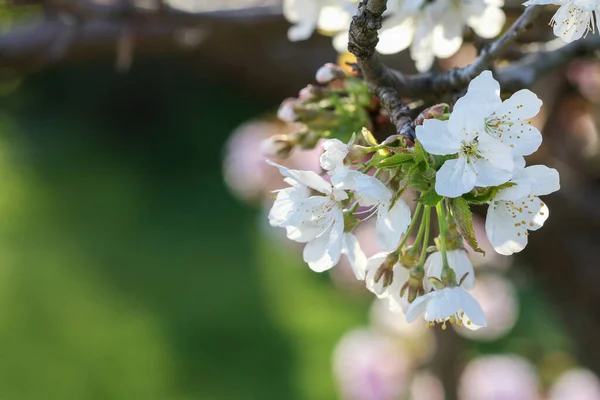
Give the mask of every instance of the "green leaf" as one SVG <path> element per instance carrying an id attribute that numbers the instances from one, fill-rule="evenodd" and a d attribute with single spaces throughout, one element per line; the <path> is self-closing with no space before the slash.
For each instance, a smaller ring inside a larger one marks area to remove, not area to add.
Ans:
<path id="1" fill-rule="evenodd" d="M 377 168 L 387 167 L 399 165 L 413 161 L 413 154 L 409 153 L 399 153 L 391 156 L 382 160 L 382 161 L 378 163 Z"/>
<path id="2" fill-rule="evenodd" d="M 436 193 L 434 187 L 431 187 L 421 198 L 420 200 L 424 205 L 433 207 L 437 205 L 443 198 L 443 197 Z"/>
<path id="3" fill-rule="evenodd" d="M 468 202 L 472 204 L 484 204 L 490 202 L 500 191 L 504 189 L 515 185 L 515 182 L 508 182 L 501 185 L 493 187 L 485 188 L 477 188 L 470 192 L 463 195 L 462 197 Z"/>
<path id="4" fill-rule="evenodd" d="M 414 151 L 414 159 L 417 164 L 424 162 L 427 168 L 429 168 L 429 154 L 425 152 L 424 148 L 422 146 L 418 140 L 416 142 L 415 140 Z"/>
<path id="5" fill-rule="evenodd" d="M 469 245 L 475 251 L 485 255 L 484 251 L 480 249 L 475 235 L 473 224 L 473 216 L 468 203 L 464 198 L 460 197 L 456 198 L 450 199 L 450 208 L 462 237 Z"/>
<path id="6" fill-rule="evenodd" d="M 431 185 L 429 180 L 427 180 L 425 176 L 417 171 L 414 171 L 410 176 L 408 182 L 408 186 L 412 187 L 414 189 L 419 191 L 424 192 L 428 191 Z"/>

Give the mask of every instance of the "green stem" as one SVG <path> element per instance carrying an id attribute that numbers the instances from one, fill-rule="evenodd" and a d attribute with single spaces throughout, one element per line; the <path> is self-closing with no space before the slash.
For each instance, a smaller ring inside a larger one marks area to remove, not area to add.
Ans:
<path id="1" fill-rule="evenodd" d="M 430 230 L 430 223 L 431 207 L 427 206 L 425 209 L 424 216 L 423 216 L 425 227 L 424 240 L 420 257 L 419 264 L 421 266 L 423 266 L 425 261 L 426 255 L 426 251 L 428 247 L 429 242 Z"/>
<path id="2" fill-rule="evenodd" d="M 352 214 L 356 211 L 359 205 L 358 201 L 356 201 L 349 210 Z"/>
<path id="3" fill-rule="evenodd" d="M 377 178 L 382 171 L 382 169 L 377 169 L 374 175 L 372 176 L 375 178 Z"/>
<path id="4" fill-rule="evenodd" d="M 414 242 L 411 248 L 413 249 L 417 249 L 421 242 L 424 234 L 427 229 L 426 224 L 427 209 L 430 208 L 426 206 L 425 208 L 425 212 L 422 218 L 421 219 L 420 227 Z"/>
<path id="5" fill-rule="evenodd" d="M 446 217 L 444 202 L 442 201 L 436 205 L 436 210 L 437 214 L 440 233 L 440 249 L 442 254 L 443 266 L 444 270 L 449 268 L 448 262 L 447 255 L 446 243 L 448 235 L 448 227 Z"/>
<path id="6" fill-rule="evenodd" d="M 407 241 L 417 221 L 423 206 L 420 202 L 417 205 L 410 224 L 405 233 L 404 237 L 401 242 L 398 248 L 399 249 L 403 248 Z"/>

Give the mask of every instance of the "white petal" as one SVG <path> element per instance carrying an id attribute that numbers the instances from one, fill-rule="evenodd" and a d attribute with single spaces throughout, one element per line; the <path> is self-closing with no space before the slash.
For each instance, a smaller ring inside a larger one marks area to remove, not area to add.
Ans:
<path id="1" fill-rule="evenodd" d="M 449 267 L 453 269 L 456 275 L 457 283 L 466 275 L 466 277 L 461 286 L 463 288 L 467 290 L 471 290 L 475 284 L 475 278 L 473 266 L 467 255 L 466 251 L 459 249 L 447 251 L 447 255 Z"/>
<path id="2" fill-rule="evenodd" d="M 509 181 L 513 177 L 514 163 L 514 158 L 508 147 L 504 145 L 494 138 L 488 135 L 483 135 L 479 137 L 479 148 L 482 158 L 475 160 L 473 163 L 477 173 L 476 185 L 484 187 L 500 185 Z"/>
<path id="3" fill-rule="evenodd" d="M 360 205 L 365 206 L 371 206 L 391 200 L 393 194 L 380 180 L 371 176 L 360 173 L 358 174 L 353 174 L 355 197 L 359 202 Z"/>
<path id="4" fill-rule="evenodd" d="M 367 261 L 367 265 L 366 269 L 365 280 L 366 288 L 373 293 L 379 298 L 386 298 L 388 294 L 383 287 L 383 277 L 376 283 L 374 279 L 377 271 L 386 258 L 389 253 L 383 252 L 370 257 Z"/>
<path id="5" fill-rule="evenodd" d="M 447 58 L 455 54 L 460 48 L 462 44 L 464 24 L 462 19 L 460 13 L 448 11 L 441 15 L 437 25 L 434 27 L 432 40 L 433 52 L 437 57 L 443 58 Z"/>
<path id="6" fill-rule="evenodd" d="M 538 196 L 545 195 L 558 191 L 560 188 L 560 180 L 558 171 L 555 169 L 547 167 L 543 165 L 536 165 L 525 168 L 525 170 L 531 180 L 531 194 Z"/>
<path id="7" fill-rule="evenodd" d="M 272 226 L 280 226 L 286 222 L 290 216 L 299 207 L 297 206 L 309 198 L 309 192 L 303 187 L 291 187 L 289 188 L 283 189 L 278 192 L 274 203 L 269 213 L 269 221 Z"/>
<path id="8" fill-rule="evenodd" d="M 353 235 L 349 233 L 345 233 L 343 236 L 342 253 L 346 255 L 348 259 L 353 271 L 355 275 L 358 280 L 363 280 L 365 279 L 367 264 L 367 257 L 361 249 L 357 238 Z"/>
<path id="9" fill-rule="evenodd" d="M 448 131 L 448 122 L 435 119 L 426 119 L 423 124 L 416 127 L 416 137 L 427 152 L 437 155 L 445 155 L 456 154 L 460 149 L 461 141 Z"/>
<path id="10" fill-rule="evenodd" d="M 430 254 L 426 260 L 424 265 L 425 273 L 425 278 L 423 282 L 425 291 L 428 292 L 435 290 L 435 286 L 428 278 L 432 277 L 440 280 L 443 268 L 442 253 L 437 251 Z"/>
<path id="11" fill-rule="evenodd" d="M 383 22 L 382 28 L 379 33 L 379 41 L 376 48 L 379 53 L 384 54 L 392 54 L 397 53 L 407 48 L 411 43 L 413 39 L 414 29 L 414 19 L 411 17 L 406 17 L 403 15 L 397 15 Z"/>
<path id="12" fill-rule="evenodd" d="M 341 255 L 344 225 L 342 209 L 338 209 L 333 211 L 334 222 L 330 228 L 318 237 L 307 243 L 304 249 L 303 254 L 304 261 L 308 263 L 309 267 L 316 272 L 322 272 L 331 268 L 337 264 Z"/>
<path id="13" fill-rule="evenodd" d="M 416 22 L 416 28 L 413 41 L 410 50 L 411 57 L 415 62 L 415 66 L 419 72 L 425 72 L 431 69 L 435 57 L 433 51 L 433 31 L 431 28 L 433 25 L 428 15 L 420 15 Z"/>
<path id="14" fill-rule="evenodd" d="M 498 140 L 502 143 L 510 147 L 513 154 L 523 156 L 530 155 L 537 151 L 542 142 L 542 135 L 536 127 L 526 122 L 512 122 L 514 123 L 500 125 L 496 132 L 498 132 Z"/>
<path id="15" fill-rule="evenodd" d="M 474 188 L 477 178 L 476 173 L 472 165 L 468 163 L 464 157 L 461 157 L 457 159 L 447 160 L 438 171 L 436 174 L 435 190 L 439 195 L 447 197 L 454 198 L 470 191 Z"/>
<path id="16" fill-rule="evenodd" d="M 501 119 L 515 122 L 518 121 L 526 121 L 536 116 L 539 112 L 543 102 L 532 92 L 526 89 L 522 89 L 513 94 L 510 98 L 504 101 L 496 111 L 496 115 Z"/>
<path id="17" fill-rule="evenodd" d="M 487 7 L 482 14 L 470 17 L 467 24 L 472 27 L 478 36 L 489 39 L 489 38 L 493 38 L 500 33 L 506 21 L 506 17 L 501 8 L 492 5 Z"/>
<path id="18" fill-rule="evenodd" d="M 492 202 L 488 209 L 485 225 L 486 234 L 497 253 L 504 255 L 509 255 L 523 250 L 527 244 L 526 228 L 520 223 L 523 219 L 520 213 L 513 209 L 509 209 L 506 201 Z"/>
<path id="19" fill-rule="evenodd" d="M 491 71 L 484 71 L 472 80 L 468 87 L 467 94 L 458 100 L 455 105 L 449 120 L 449 128 L 451 132 L 460 132 L 464 134 L 459 137 L 469 134 L 463 140 L 470 140 L 479 134 L 485 132 L 485 118 L 489 117 L 501 104 L 499 83 L 493 77 Z"/>
<path id="20" fill-rule="evenodd" d="M 401 236 L 404 234 L 411 221 L 411 214 L 410 209 L 406 203 L 401 199 L 397 199 L 394 205 L 388 210 L 389 203 L 383 203 L 378 210 L 376 226 L 376 236 L 378 246 L 383 250 L 391 251 L 396 249 L 400 243 Z"/>
<path id="21" fill-rule="evenodd" d="M 444 320 L 456 314 L 461 309 L 460 298 L 453 289 L 455 288 L 445 288 L 441 290 L 433 292 L 435 294 L 429 303 L 426 310 L 425 319 L 428 321 Z"/>
<path id="22" fill-rule="evenodd" d="M 400 296 L 401 290 L 409 278 L 409 273 L 407 269 L 398 263 L 394 266 L 392 283 L 386 289 L 388 303 L 389 309 L 393 312 L 406 312 L 409 305 L 407 297 L 409 293 L 405 293 L 402 297 Z"/>
<path id="23" fill-rule="evenodd" d="M 349 41 L 348 32 L 343 31 L 345 32 L 340 33 L 333 38 L 333 46 L 338 53 L 343 53 L 348 51 L 348 45 Z"/>
<path id="24" fill-rule="evenodd" d="M 320 30 L 328 32 L 337 32 L 347 30 L 350 25 L 351 20 L 351 16 L 343 7 L 337 6 L 325 6 L 321 8 L 317 25 Z"/>
<path id="25" fill-rule="evenodd" d="M 339 140 L 337 139 L 331 139 L 325 141 L 322 146 L 324 151 L 320 157 L 320 164 L 322 168 L 328 171 L 333 170 L 337 168 L 343 168 L 343 162 L 349 151 L 348 146 Z"/>
<path id="26" fill-rule="evenodd" d="M 482 309 L 480 305 L 474 297 L 466 291 L 459 288 L 454 288 L 454 290 L 458 295 L 460 299 L 461 308 L 468 317 L 468 319 L 464 326 L 472 330 L 476 330 L 482 327 L 487 326 L 485 314 Z"/>
<path id="27" fill-rule="evenodd" d="M 588 30 L 588 28 L 592 22 L 593 12 L 583 10 L 573 3 L 575 2 L 568 2 L 560 7 L 553 18 L 554 26 L 553 30 L 555 35 L 559 37 L 568 43 L 582 38 Z"/>
<path id="28" fill-rule="evenodd" d="M 293 179 L 298 182 L 304 185 L 322 193 L 326 194 L 330 194 L 332 191 L 332 185 L 317 174 L 312 171 L 308 171 L 292 170 L 273 162 L 269 160 L 266 160 L 267 163 L 278 168 L 283 176 Z"/>
<path id="29" fill-rule="evenodd" d="M 425 312 L 427 306 L 435 294 L 437 292 L 432 292 L 425 295 L 416 298 L 410 305 L 406 313 L 406 321 L 409 323 L 413 322 L 418 316 Z"/>

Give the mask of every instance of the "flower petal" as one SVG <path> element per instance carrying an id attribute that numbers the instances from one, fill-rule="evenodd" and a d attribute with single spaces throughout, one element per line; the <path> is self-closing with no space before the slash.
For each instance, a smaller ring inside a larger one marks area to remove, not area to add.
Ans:
<path id="1" fill-rule="evenodd" d="M 461 140 L 449 132 L 448 127 L 448 122 L 435 119 L 426 119 L 423 124 L 416 127 L 416 137 L 427 152 L 437 155 L 446 155 L 455 154 L 460 150 Z"/>
<path id="2" fill-rule="evenodd" d="M 344 168 L 343 162 L 349 151 L 348 146 L 339 140 L 337 139 L 329 139 L 324 142 L 322 146 L 324 150 L 320 157 L 320 164 L 323 169 L 330 171 L 341 168 Z"/>
<path id="3" fill-rule="evenodd" d="M 447 255 L 449 267 L 453 269 L 456 275 L 457 283 L 466 275 L 461 287 L 467 290 L 473 289 L 475 282 L 475 276 L 473 266 L 465 250 L 459 249 L 454 250 L 447 251 Z"/>
<path id="4" fill-rule="evenodd" d="M 555 169 L 547 167 L 543 165 L 536 165 L 525 168 L 531 180 L 531 194 L 538 196 L 545 195 L 558 191 L 560 188 L 560 180 L 558 171 Z"/>
<path id="5" fill-rule="evenodd" d="M 392 199 L 393 195 L 389 188 L 378 179 L 368 175 L 360 173 L 354 175 L 353 173 L 355 197 L 361 206 L 372 206 L 382 202 L 386 202 Z"/>
<path id="6" fill-rule="evenodd" d="M 509 203 L 505 201 L 491 202 L 488 210 L 485 224 L 486 234 L 497 253 L 504 255 L 509 255 L 523 250 L 527 244 L 527 230 L 522 223 L 523 219 L 521 213 L 513 208 L 509 208 Z"/>
<path id="7" fill-rule="evenodd" d="M 342 249 L 342 253 L 346 255 L 348 259 L 353 271 L 355 275 L 358 280 L 363 280 L 365 279 L 367 264 L 367 258 L 362 250 L 356 237 L 349 233 L 344 233 L 343 238 Z"/>
<path id="8" fill-rule="evenodd" d="M 504 101 L 496 111 L 497 117 L 501 119 L 514 122 L 521 121 L 526 121 L 536 116 L 539 112 L 543 102 L 534 93 L 527 89 L 523 89 L 516 92 L 508 99 Z"/>
<path id="9" fill-rule="evenodd" d="M 386 298 L 388 294 L 383 286 L 383 281 L 382 277 L 378 282 L 375 282 L 375 276 L 379 268 L 386 258 L 389 253 L 385 252 L 381 252 L 383 253 L 378 253 L 368 258 L 366 270 L 365 279 L 366 288 L 373 293 L 379 298 Z"/>
<path id="10" fill-rule="evenodd" d="M 437 21 L 437 25 L 433 28 L 433 36 L 432 43 L 433 53 L 438 57 L 443 58 L 447 58 L 455 54 L 461 47 L 463 40 L 463 30 L 465 26 L 460 13 L 447 10 L 443 13 L 442 13 Z"/>
<path id="11" fill-rule="evenodd" d="M 447 197 L 454 198 L 470 191 L 474 188 L 477 178 L 476 172 L 471 164 L 467 162 L 463 156 L 457 159 L 447 160 L 438 171 L 436 174 L 435 190 L 439 195 Z"/>
<path id="12" fill-rule="evenodd" d="M 376 232 L 377 244 L 381 249 L 391 251 L 396 249 L 400 243 L 401 237 L 405 232 L 411 221 L 411 211 L 407 204 L 401 199 L 397 199 L 394 205 L 389 209 L 390 204 L 386 202 L 381 205 L 378 210 L 376 226 Z"/>
<path id="13" fill-rule="evenodd" d="M 437 292 L 432 292 L 419 297 L 418 297 L 411 303 L 406 312 L 406 321 L 409 323 L 413 322 L 417 317 L 426 311 L 427 306 L 435 294 Z"/>
<path id="14" fill-rule="evenodd" d="M 319 236 L 308 242 L 304 249 L 303 254 L 304 261 L 308 263 L 309 267 L 316 272 L 322 272 L 331 268 L 337 264 L 341 255 L 344 225 L 343 214 L 342 209 L 332 210 L 334 220 L 330 228 Z"/>
<path id="15" fill-rule="evenodd" d="M 473 28 L 477 35 L 483 38 L 490 39 L 498 35 L 501 31 L 506 21 L 506 16 L 502 9 L 495 5 L 488 5 L 483 12 L 484 13 L 470 16 L 467 22 L 469 26 Z"/>
<path id="16" fill-rule="evenodd" d="M 317 174 L 312 171 L 307 171 L 295 170 L 289 169 L 283 166 L 273 162 L 269 160 L 265 160 L 268 164 L 279 168 L 281 174 L 286 177 L 294 180 L 301 184 L 311 188 L 324 194 L 330 194 L 332 191 L 332 185 Z"/>
<path id="17" fill-rule="evenodd" d="M 466 291 L 459 288 L 454 288 L 455 291 L 459 297 L 461 306 L 461 308 L 468 318 L 469 319 L 465 321 L 464 326 L 472 330 L 476 330 L 482 327 L 486 327 L 487 325 L 485 314 L 481 306 L 473 296 Z"/>
<path id="18" fill-rule="evenodd" d="M 404 14 L 398 14 L 388 19 L 383 23 L 382 28 L 379 32 L 379 41 L 376 48 L 379 53 L 384 54 L 395 54 L 409 47 L 413 39 L 414 29 L 414 18 L 405 16 Z"/>

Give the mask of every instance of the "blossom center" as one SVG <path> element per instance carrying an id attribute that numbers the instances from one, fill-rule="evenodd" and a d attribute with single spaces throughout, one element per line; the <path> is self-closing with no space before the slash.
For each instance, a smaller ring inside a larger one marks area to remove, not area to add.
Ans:
<path id="1" fill-rule="evenodd" d="M 426 324 L 427 328 L 436 326 L 437 324 L 441 324 L 443 331 L 447 329 L 446 323 L 451 324 L 455 324 L 460 327 L 463 325 L 463 319 L 466 325 L 471 325 L 471 322 L 466 314 L 461 309 L 454 314 L 447 318 L 443 319 L 439 319 L 427 321 Z"/>
<path id="2" fill-rule="evenodd" d="M 482 158 L 478 146 L 478 142 L 476 138 L 475 140 L 471 141 L 464 141 L 461 143 L 461 147 L 459 152 L 459 156 L 467 158 L 468 161 L 473 158 L 477 159 Z"/>

